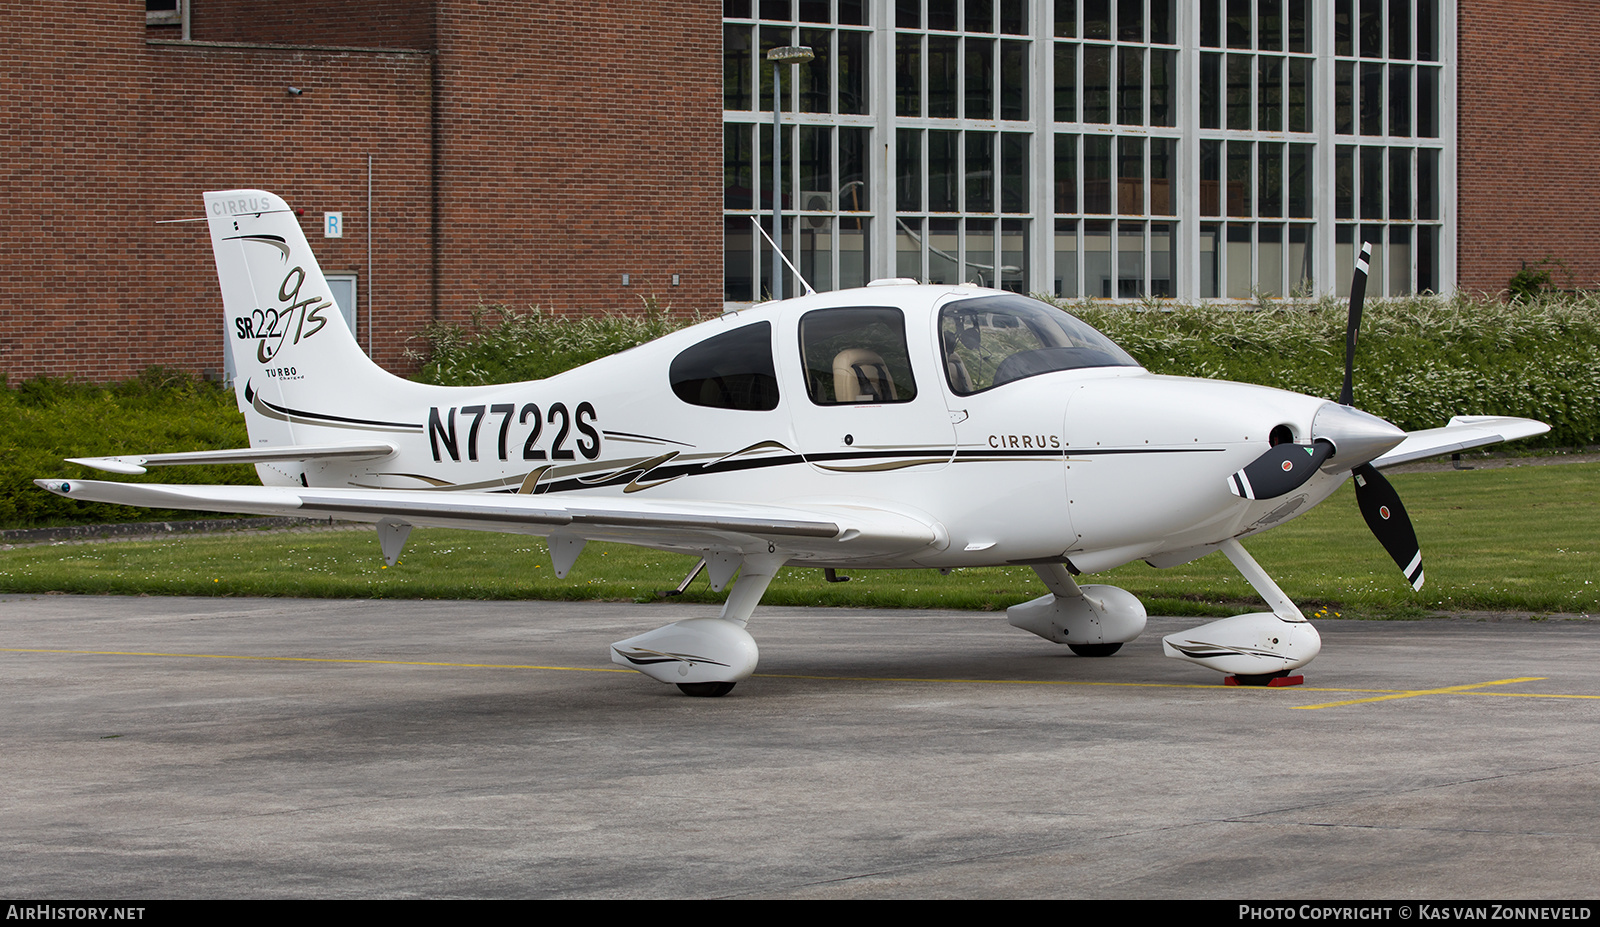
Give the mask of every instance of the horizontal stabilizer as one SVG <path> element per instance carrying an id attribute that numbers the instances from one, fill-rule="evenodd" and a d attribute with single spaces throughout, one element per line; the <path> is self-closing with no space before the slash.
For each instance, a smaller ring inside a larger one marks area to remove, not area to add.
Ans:
<path id="1" fill-rule="evenodd" d="M 1454 416 L 1445 427 L 1409 432 L 1402 443 L 1371 462 L 1373 468 L 1381 469 L 1502 442 L 1536 436 L 1548 432 L 1551 427 L 1543 422 L 1523 418 L 1499 416 Z"/>
<path id="2" fill-rule="evenodd" d="M 239 463 L 252 464 L 287 461 L 301 461 L 339 459 L 362 460 L 386 457 L 397 452 L 394 445 L 381 443 L 357 445 L 295 445 L 255 448 L 228 449 L 205 451 L 80 458 L 68 458 L 66 462 L 75 463 L 108 472 L 133 475 L 146 473 L 149 466 L 166 466 Z"/>

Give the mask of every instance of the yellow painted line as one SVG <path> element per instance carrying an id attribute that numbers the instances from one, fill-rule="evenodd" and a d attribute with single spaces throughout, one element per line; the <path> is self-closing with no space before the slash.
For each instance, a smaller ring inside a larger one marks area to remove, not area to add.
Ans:
<path id="1" fill-rule="evenodd" d="M 1544 680 L 1548 677 L 1519 677 L 1475 684 L 1419 690 L 1411 690 L 1350 700 L 1293 707 L 1303 710 L 1310 710 L 1416 697 L 1426 695 L 1444 694 L 1468 692 L 1487 686 L 1494 686 Z"/>
<path id="2" fill-rule="evenodd" d="M 752 678 L 830 681 L 1006 685 L 1226 690 L 1241 693 L 1250 692 L 1292 694 L 1325 693 L 1375 693 L 1368 697 L 1289 708 L 1316 709 L 1414 697 L 1423 695 L 1455 693 L 1527 698 L 1600 699 L 1600 695 L 1556 694 L 1476 691 L 1484 687 L 1543 680 L 1548 677 L 1522 677 L 1461 686 L 1421 690 L 1402 690 L 1325 687 L 1231 687 L 1220 684 L 1188 684 L 1063 680 L 996 679 L 924 677 L 896 677 L 758 673 Z M 159 652 L 24 648 L 0 648 L 0 653 L 30 653 L 68 655 L 127 656 L 330 664 L 352 664 L 576 672 L 633 673 L 637 670 L 619 667 L 581 667 L 526 664 L 506 664 L 358 658 L 326 658 Z"/>
<path id="3" fill-rule="evenodd" d="M 632 669 L 534 665 L 471 663 L 344 658 L 319 658 L 183 653 L 40 649 L 0 648 L 0 652 L 81 655 L 107 655 L 279 662 L 338 664 L 371 664 L 380 665 L 539 670 L 586 672 L 631 673 Z"/>

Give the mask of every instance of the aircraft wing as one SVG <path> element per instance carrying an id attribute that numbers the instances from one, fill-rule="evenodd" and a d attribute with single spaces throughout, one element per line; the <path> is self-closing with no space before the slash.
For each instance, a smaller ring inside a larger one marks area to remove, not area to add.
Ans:
<path id="1" fill-rule="evenodd" d="M 1381 469 L 1496 443 L 1530 437 L 1549 432 L 1550 426 L 1542 422 L 1524 418 L 1497 416 L 1454 416 L 1445 427 L 1409 432 L 1403 442 L 1372 462 L 1373 467 Z"/>
<path id="2" fill-rule="evenodd" d="M 101 457 L 67 458 L 67 462 L 74 463 L 109 472 L 133 475 L 146 473 L 149 466 L 242 463 L 252 464 L 282 461 L 305 461 L 321 459 L 348 459 L 357 460 L 381 458 L 395 453 L 395 446 L 387 443 L 340 445 L 299 445 Z"/>
<path id="3" fill-rule="evenodd" d="M 780 547 L 798 561 L 840 562 L 911 555 L 949 543 L 942 525 L 909 514 L 854 504 L 755 505 L 656 498 L 644 500 L 609 497 L 359 489 L 129 483 L 58 479 L 34 481 L 41 487 L 64 497 L 146 507 L 337 519 L 399 525 L 447 527 L 590 540 L 609 540 L 668 550 L 712 550 L 767 554 L 770 545 Z"/>

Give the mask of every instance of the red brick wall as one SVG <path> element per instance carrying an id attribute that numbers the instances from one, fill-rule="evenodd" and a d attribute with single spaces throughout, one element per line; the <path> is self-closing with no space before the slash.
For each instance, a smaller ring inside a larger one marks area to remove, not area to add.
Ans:
<path id="1" fill-rule="evenodd" d="M 429 103 L 431 56 L 202 49 L 146 44 L 142 4 L 95 0 L 74 5 L 70 15 L 47 5 L 25 5 L 11 13 L 15 39 L 0 50 L 0 69 L 30 93 L 5 93 L 0 111 L 7 129 L 0 142 L 0 369 L 14 381 L 37 375 L 105 380 L 129 377 L 154 364 L 196 371 L 221 371 L 223 342 L 216 277 L 204 223 L 160 224 L 161 220 L 199 217 L 203 190 L 247 186 L 271 189 L 307 211 L 307 226 L 325 269 L 359 271 L 363 301 L 373 296 L 378 316 L 376 358 L 388 367 L 404 369 L 403 340 L 430 316 L 427 238 L 415 233 L 430 223 Z M 376 154 L 375 286 L 368 286 L 366 263 L 366 153 Z M 346 239 L 326 242 L 319 237 L 323 209 L 346 212 Z M 285 92 L 290 83 L 308 89 L 300 98 Z"/>
<path id="2" fill-rule="evenodd" d="M 1559 270 L 1554 275 L 1557 286 L 1600 286 L 1600 153 L 1600 52 L 1594 40 L 1600 33 L 1600 5 L 1557 0 L 1459 0 L 1458 287 L 1465 292 L 1499 292 L 1525 260 L 1530 264 L 1548 255 L 1564 261 L 1574 276 L 1570 284 Z"/>
<path id="3" fill-rule="evenodd" d="M 432 49 L 434 0 L 207 0 L 195 0 L 190 16 L 191 39 L 201 41 L 330 46 Z"/>
<path id="4" fill-rule="evenodd" d="M 571 311 L 635 311 L 651 293 L 680 311 L 721 311 L 719 7 L 711 3 L 579 5 L 568 15 L 554 15 L 547 4 L 428 0 L 439 22 L 436 53 L 394 54 L 303 50 L 246 50 L 146 42 L 142 5 L 119 0 L 84 0 L 67 12 L 41 4 L 23 5 L 8 20 L 14 39 L 0 50 L 8 85 L 31 90 L 0 96 L 0 178 L 0 369 L 14 381 L 40 374 L 98 380 L 125 378 L 155 363 L 199 372 L 222 368 L 221 322 L 214 270 L 204 224 L 157 224 L 160 220 L 199 216 L 202 190 L 248 186 L 272 190 L 306 212 L 305 226 L 324 269 L 358 273 L 363 312 L 376 310 L 376 360 L 405 373 L 404 342 L 431 318 L 464 319 L 480 301 Z M 195 28 L 221 38 L 216 17 L 224 8 L 253 12 L 251 42 L 279 28 L 266 3 L 196 0 Z M 374 279 L 367 277 L 366 158 L 375 155 Z M 424 34 L 414 2 L 394 5 L 407 43 Z M 321 212 L 343 211 L 346 238 L 321 239 Z M 338 44 L 403 44 L 402 40 L 340 38 Z M 350 36 L 324 19 L 322 34 Z"/>
<path id="5" fill-rule="evenodd" d="M 654 294 L 677 310 L 721 311 L 721 149 L 720 6 L 708 0 L 669 4 L 632 0 L 602 4 L 573 4 L 560 14 L 529 15 L 521 4 L 480 5 L 472 0 L 441 0 L 438 30 L 440 209 L 444 238 L 439 272 L 446 312 L 454 316 L 480 300 L 559 310 L 638 310 L 641 296 Z M 680 274 L 681 286 L 670 286 L 672 273 Z M 620 285 L 624 273 L 631 275 L 632 287 Z"/>

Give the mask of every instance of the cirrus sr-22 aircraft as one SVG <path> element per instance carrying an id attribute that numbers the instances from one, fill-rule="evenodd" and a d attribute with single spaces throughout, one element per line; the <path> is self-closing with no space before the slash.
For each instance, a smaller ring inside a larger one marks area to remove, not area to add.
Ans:
<path id="1" fill-rule="evenodd" d="M 36 481 L 65 497 L 152 507 L 346 519 L 375 523 L 385 559 L 394 564 L 413 526 L 439 526 L 546 536 L 557 575 L 564 577 L 590 539 L 698 555 L 717 591 L 738 575 L 718 618 L 689 618 L 611 645 L 612 659 L 694 695 L 719 696 L 753 673 L 759 652 L 746 624 L 777 570 L 785 564 L 835 569 L 1032 566 L 1047 594 L 1007 610 L 1010 623 L 1088 656 L 1108 656 L 1145 630 L 1146 611 L 1134 594 L 1110 585 L 1079 585 L 1075 577 L 1142 560 L 1163 569 L 1221 550 L 1264 599 L 1271 611 L 1229 617 L 1163 638 L 1165 653 L 1258 684 L 1284 677 L 1319 653 L 1318 632 L 1239 543 L 1308 511 L 1353 475 L 1368 524 L 1415 588 L 1423 584 L 1422 558 L 1408 518 L 1382 467 L 1545 432 L 1542 422 L 1504 417 L 1456 417 L 1443 427 L 1409 433 L 1351 406 L 1350 367 L 1365 280 L 1365 248 L 1356 274 L 1341 402 L 1240 383 L 1152 375 L 1106 337 L 1067 313 L 1014 292 L 893 280 L 734 311 L 545 380 L 483 387 L 438 387 L 396 378 L 369 361 L 344 323 L 294 212 L 271 192 L 235 190 L 204 195 L 249 448 L 73 460 L 114 473 L 144 473 L 147 466 L 224 462 L 254 463 L 263 486 L 148 484 L 66 479 Z"/>

